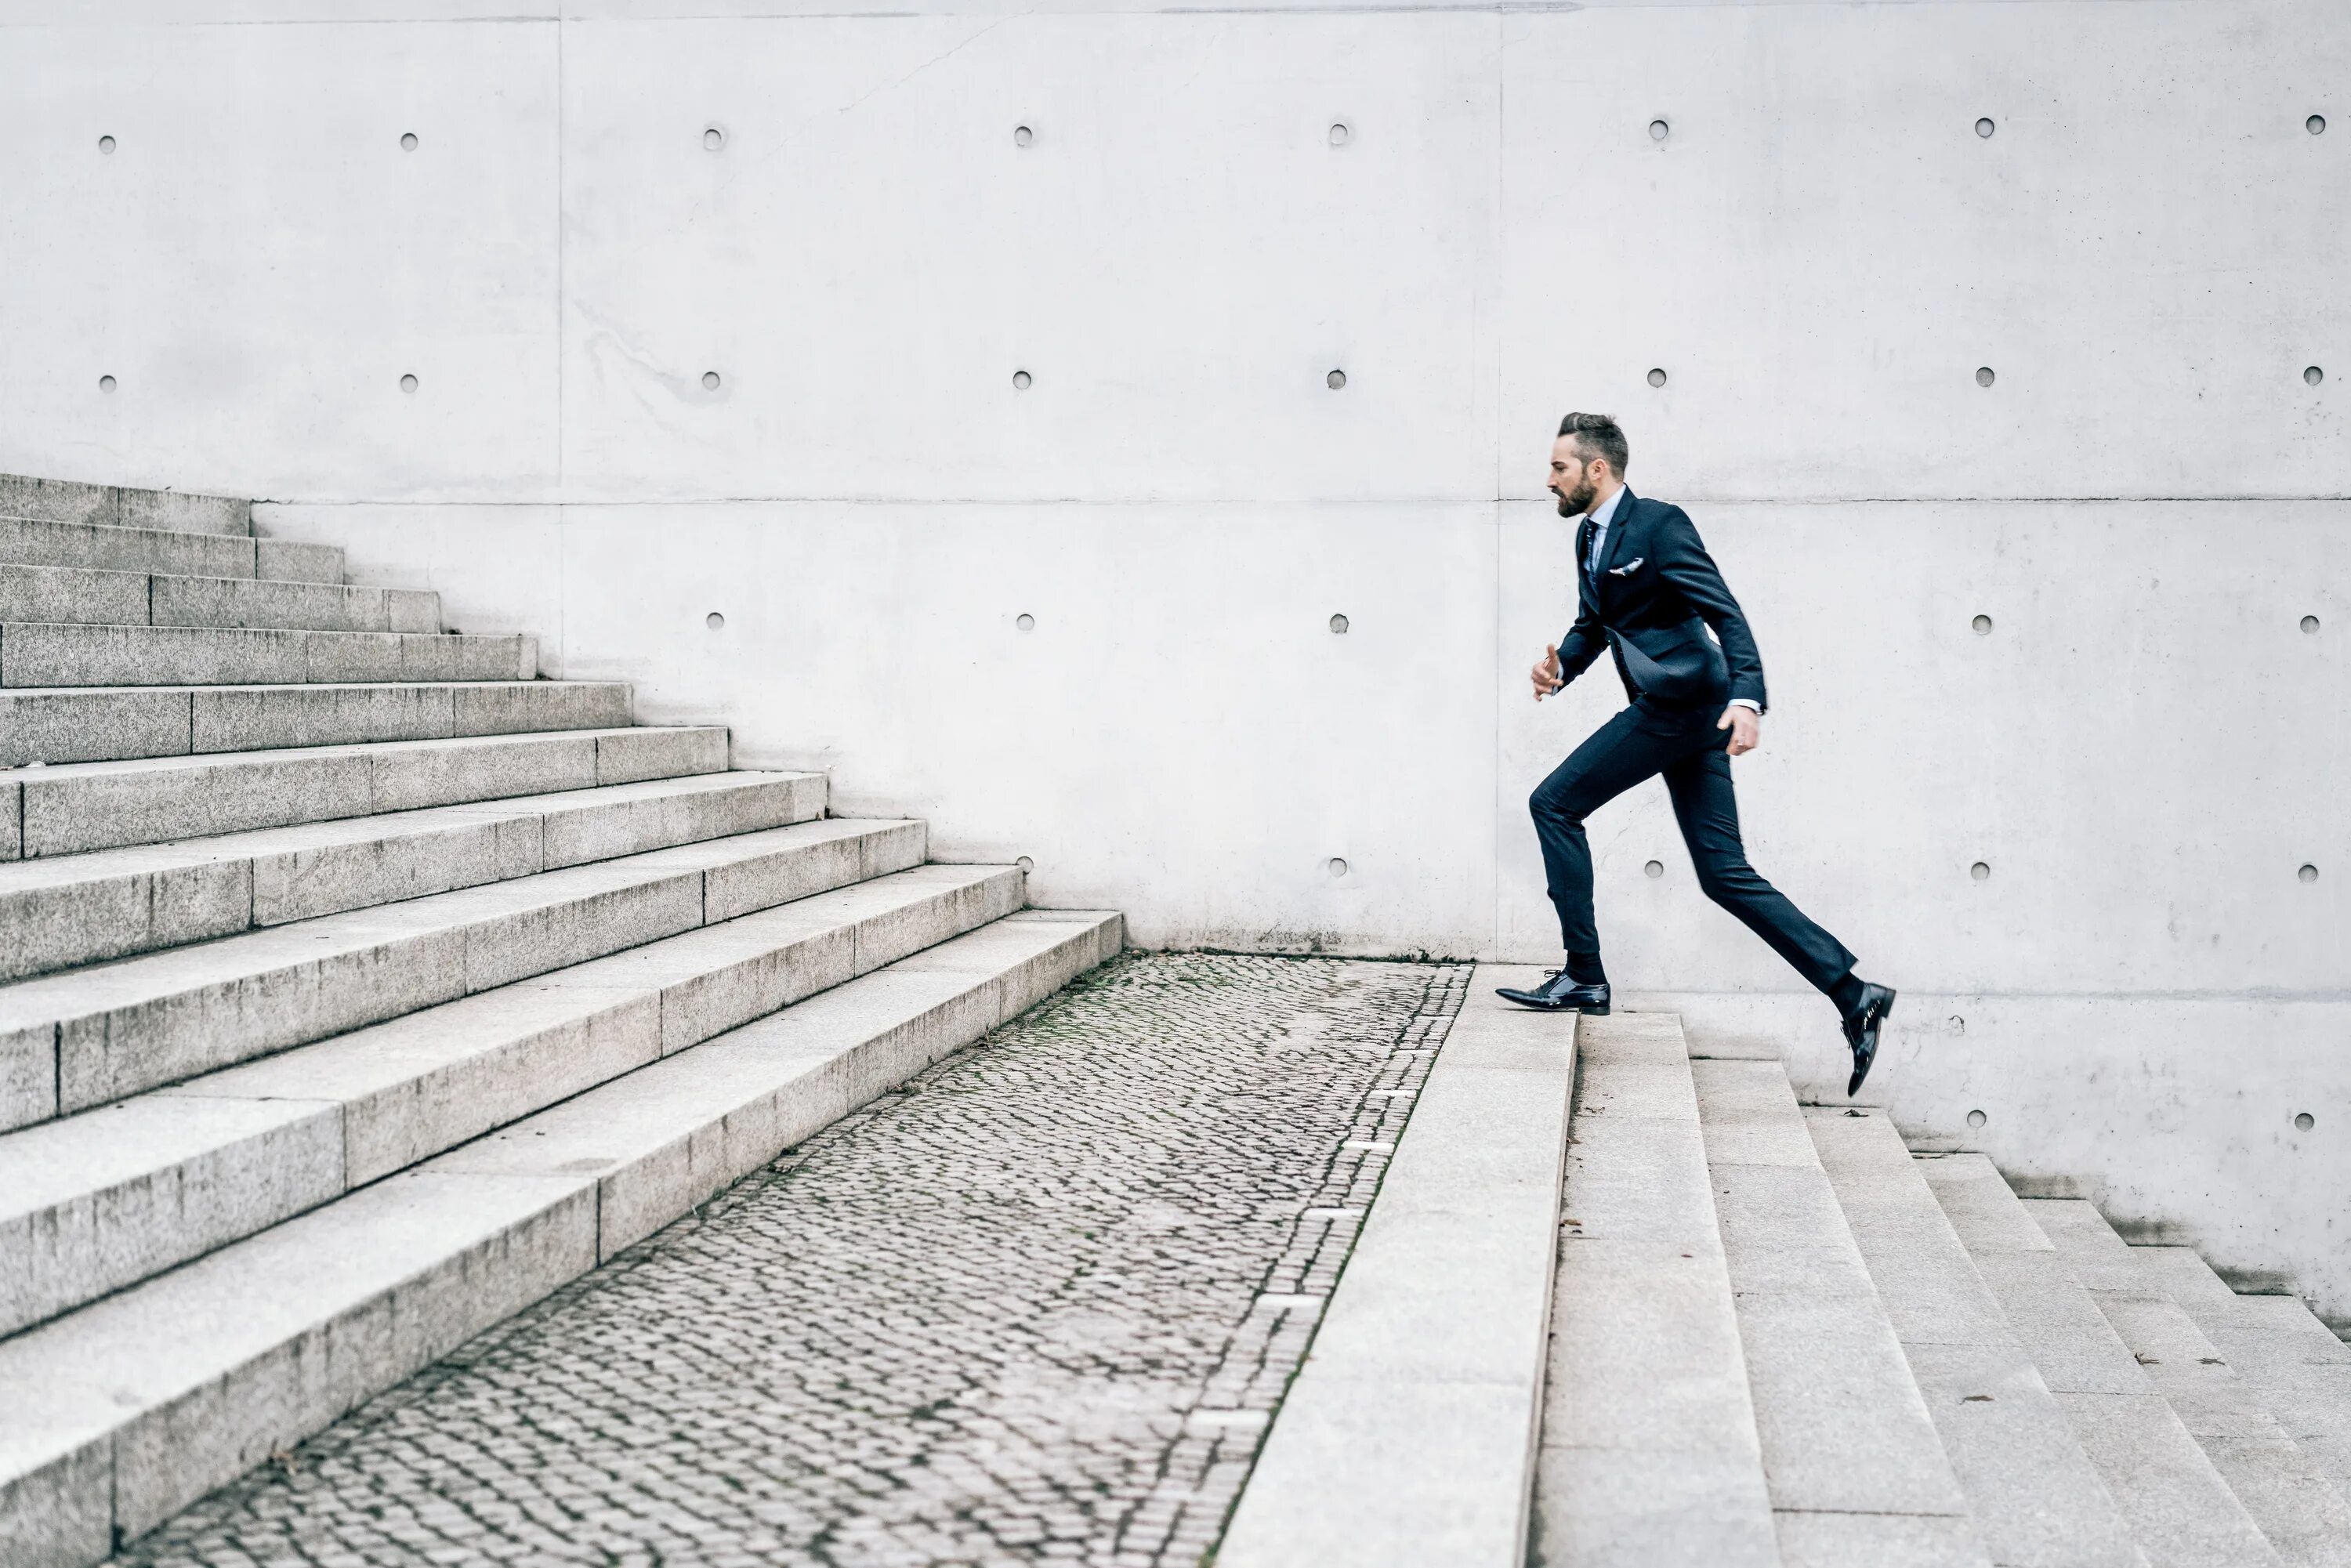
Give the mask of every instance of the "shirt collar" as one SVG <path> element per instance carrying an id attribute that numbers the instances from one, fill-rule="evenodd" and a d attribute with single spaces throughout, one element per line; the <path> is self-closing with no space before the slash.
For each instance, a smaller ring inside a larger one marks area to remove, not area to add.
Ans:
<path id="1" fill-rule="evenodd" d="M 1626 494 L 1626 488 L 1621 483 L 1605 501 L 1592 508 L 1586 515 L 1596 529 L 1608 526 Z"/>

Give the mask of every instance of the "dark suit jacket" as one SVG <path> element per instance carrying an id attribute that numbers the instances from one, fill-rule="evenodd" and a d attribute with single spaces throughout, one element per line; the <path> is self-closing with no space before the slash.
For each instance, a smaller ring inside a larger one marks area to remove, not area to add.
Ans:
<path id="1" fill-rule="evenodd" d="M 1629 695 L 1684 705 L 1743 697 L 1765 705 L 1765 684 L 1760 655 L 1742 612 L 1686 513 L 1671 504 L 1635 497 L 1627 488 L 1613 514 L 1596 582 L 1586 562 L 1593 527 L 1588 517 L 1580 526 L 1576 547 L 1580 614 L 1557 646 L 1564 681 L 1572 682 L 1608 647 Z"/>

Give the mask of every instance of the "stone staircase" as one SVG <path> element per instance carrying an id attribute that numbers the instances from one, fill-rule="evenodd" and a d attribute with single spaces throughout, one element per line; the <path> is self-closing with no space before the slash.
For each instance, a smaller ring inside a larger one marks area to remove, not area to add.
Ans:
<path id="1" fill-rule="evenodd" d="M 671 1220 L 856 1105 L 1031 1005 L 1121 947 L 1116 914 L 1029 910 L 1019 868 L 929 863 L 922 822 L 831 819 L 821 774 L 733 770 L 723 727 L 635 727 L 625 685 L 538 680 L 534 640 L 444 633 L 434 593 L 345 585 L 340 549 L 256 538 L 242 501 L 0 476 L 0 1562 L 13 1568 L 86 1564 Z"/>
<path id="2" fill-rule="evenodd" d="M 1777 1060 L 1694 1060 L 1673 1014 L 1623 1014 L 1581 1026 L 1528 1558 L 1543 1565 L 1986 1565 L 2011 1568 L 2351 1568 L 2351 1350 L 2293 1297 L 2238 1295 L 2188 1249 L 2127 1246 L 2088 1202 L 2021 1198 L 1979 1154 L 1914 1155 L 1880 1112 L 1801 1105 Z"/>

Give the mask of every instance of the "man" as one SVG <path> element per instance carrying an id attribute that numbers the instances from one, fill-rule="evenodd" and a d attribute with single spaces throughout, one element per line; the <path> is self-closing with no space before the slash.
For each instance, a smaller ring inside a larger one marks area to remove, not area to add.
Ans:
<path id="1" fill-rule="evenodd" d="M 1592 862 L 1583 821 L 1594 809 L 1653 775 L 1662 774 L 1703 892 L 1750 927 L 1837 1006 L 1854 1062 L 1847 1094 L 1856 1092 L 1869 1071 L 1896 993 L 1855 976 L 1854 955 L 1762 879 L 1747 862 L 1741 843 L 1729 759 L 1756 747 L 1767 699 L 1760 656 L 1742 613 L 1686 514 L 1677 506 L 1637 498 L 1624 486 L 1629 446 L 1617 423 L 1604 414 L 1571 413 L 1562 422 L 1547 480 L 1562 517 L 1582 516 L 1576 544 L 1580 611 L 1571 630 L 1531 671 L 1538 702 L 1576 678 L 1607 647 L 1631 701 L 1545 779 L 1530 801 L 1565 948 L 1565 966 L 1531 991 L 1502 988 L 1499 996 L 1531 1008 L 1605 1015 L 1611 1007 L 1593 915 Z"/>

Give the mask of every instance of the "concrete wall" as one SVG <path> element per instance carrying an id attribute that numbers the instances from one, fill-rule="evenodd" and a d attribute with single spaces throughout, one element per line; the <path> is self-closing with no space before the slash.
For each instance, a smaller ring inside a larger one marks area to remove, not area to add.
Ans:
<path id="1" fill-rule="evenodd" d="M 16 0 L 0 32 L 0 468 L 259 495 L 264 531 L 345 543 L 363 580 L 437 587 L 463 630 L 540 632 L 549 673 L 634 679 L 644 716 L 726 719 L 745 759 L 830 768 L 844 809 L 925 814 L 948 858 L 1033 857 L 1042 901 L 1123 906 L 1140 943 L 1546 958 L 1556 943 L 1523 798 L 1614 701 L 1604 672 L 1538 707 L 1521 672 L 1570 616 L 1569 536 L 1541 495 L 1549 433 L 1567 407 L 1611 409 L 1632 431 L 1635 487 L 1688 504 L 1758 627 L 1775 706 L 1740 787 L 1756 862 L 1907 994 L 1878 1083 L 1912 1133 L 1969 1141 L 2023 1175 L 2074 1177 L 2119 1220 L 2168 1226 L 2230 1269 L 2283 1273 L 2351 1319 L 2351 994 L 2345 715 L 2351 681 L 2351 14 L 2336 0 L 1199 9 L 706 4 L 335 5 L 266 0 L 101 6 Z M 1611 969 L 1621 986 L 1676 1001 L 1700 1040 L 1769 1039 L 1816 1091 L 1842 1086 L 1833 1020 L 1749 935 L 1700 899 L 1655 784 L 1594 821 Z"/>

